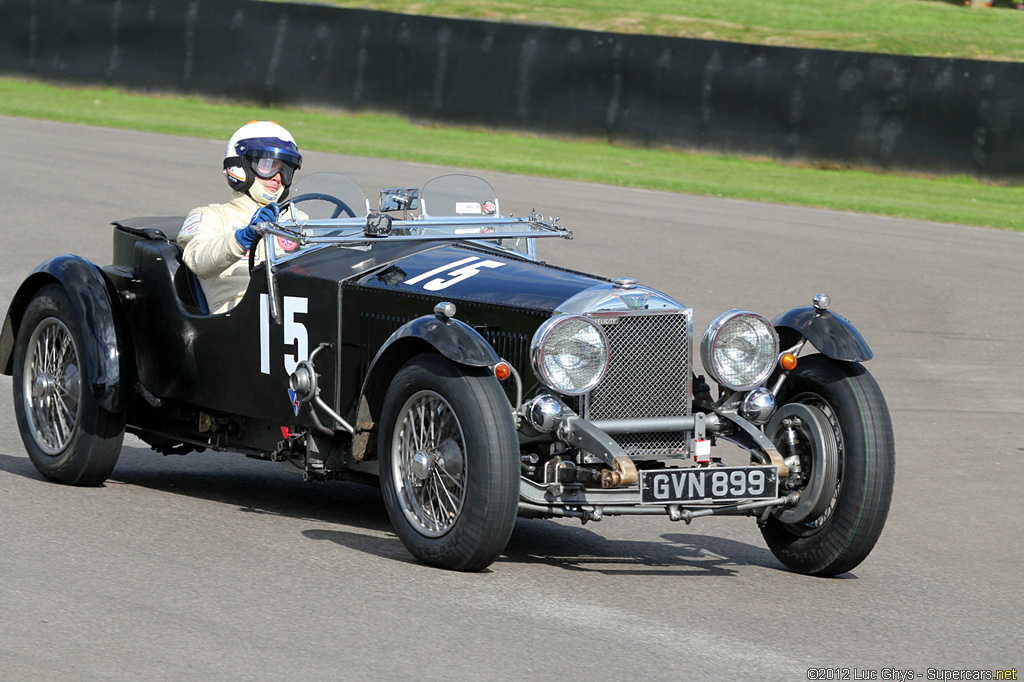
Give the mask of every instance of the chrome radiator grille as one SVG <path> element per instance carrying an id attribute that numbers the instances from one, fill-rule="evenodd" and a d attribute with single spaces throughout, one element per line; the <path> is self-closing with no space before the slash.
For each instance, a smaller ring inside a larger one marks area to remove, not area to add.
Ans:
<path id="1" fill-rule="evenodd" d="M 586 419 L 597 420 L 689 415 L 691 411 L 691 312 L 687 310 L 679 313 L 642 315 L 628 314 L 615 318 L 617 323 L 602 325 L 611 345 L 611 359 L 607 375 L 600 385 L 589 395 L 584 408 Z M 615 439 L 630 456 L 651 457 L 678 455 L 686 449 L 688 434 L 677 432 L 657 432 L 632 434 L 613 434 Z"/>

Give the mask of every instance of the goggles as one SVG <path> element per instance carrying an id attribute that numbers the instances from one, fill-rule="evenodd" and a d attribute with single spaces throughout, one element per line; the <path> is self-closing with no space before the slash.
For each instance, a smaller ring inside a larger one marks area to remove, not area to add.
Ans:
<path id="1" fill-rule="evenodd" d="M 281 180 L 284 185 L 291 185 L 296 166 L 282 159 L 267 157 L 251 158 L 251 167 L 254 173 L 261 178 L 265 179 L 269 179 L 280 173 L 281 175 Z"/>

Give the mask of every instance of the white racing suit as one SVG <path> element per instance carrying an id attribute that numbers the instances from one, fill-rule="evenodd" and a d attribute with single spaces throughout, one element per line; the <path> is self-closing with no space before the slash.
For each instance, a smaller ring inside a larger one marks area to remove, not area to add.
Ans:
<path id="1" fill-rule="evenodd" d="M 226 312 L 238 304 L 249 285 L 248 252 L 235 238 L 236 230 L 246 227 L 261 205 L 247 194 L 236 192 L 234 198 L 226 203 L 203 206 L 192 210 L 185 220 L 176 240 L 184 249 L 183 259 L 186 266 L 198 276 L 212 314 Z M 276 254 L 281 255 L 295 247 L 294 243 L 278 237 L 275 241 Z M 282 212 L 282 217 L 301 220 L 307 217 L 290 206 Z M 265 252 L 261 242 L 255 258 L 256 262 L 261 262 Z"/>

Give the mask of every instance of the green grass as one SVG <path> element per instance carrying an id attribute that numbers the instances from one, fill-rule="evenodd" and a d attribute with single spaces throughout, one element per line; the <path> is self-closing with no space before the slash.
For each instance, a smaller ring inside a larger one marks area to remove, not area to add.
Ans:
<path id="1" fill-rule="evenodd" d="M 1024 11 L 1002 8 L 975 8 L 937 0 L 642 0 L 433 0 L 414 2 L 401 0 L 313 0 L 336 6 L 438 16 L 478 18 L 501 21 L 537 23 L 604 31 L 689 37 L 774 45 L 946 57 L 1024 61 Z M 1010 0 L 1000 0 L 1000 4 L 1011 5 Z"/>
<path id="2" fill-rule="evenodd" d="M 207 101 L 192 97 L 135 95 L 104 88 L 70 88 L 12 79 L 0 79 L 0 115 L 5 115 L 224 140 L 245 120 L 271 118 L 290 128 L 303 149 L 393 159 L 680 192 L 819 207 L 910 218 L 1024 230 L 1024 186 L 996 186 L 965 177 L 926 178 L 850 170 L 828 170 L 794 167 L 768 161 L 628 147 L 600 141 L 579 141 L 451 127 L 417 125 L 394 116 L 248 106 Z"/>

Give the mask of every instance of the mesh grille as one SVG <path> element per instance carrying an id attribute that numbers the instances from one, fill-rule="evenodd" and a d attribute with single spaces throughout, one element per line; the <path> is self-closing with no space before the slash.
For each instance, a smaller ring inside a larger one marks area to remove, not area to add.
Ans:
<path id="1" fill-rule="evenodd" d="M 607 376 L 591 394 L 587 402 L 586 417 L 592 420 L 690 415 L 690 383 L 691 377 L 690 340 L 690 314 L 686 312 L 679 314 L 621 316 L 616 324 L 603 326 L 611 345 L 611 359 Z M 640 434 L 612 434 L 616 441 L 629 455 L 654 456 L 677 454 L 685 449 L 687 433 L 644 433 Z"/>

